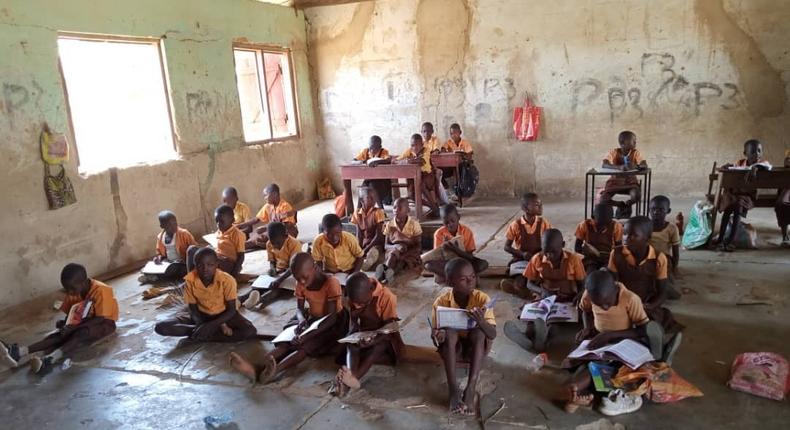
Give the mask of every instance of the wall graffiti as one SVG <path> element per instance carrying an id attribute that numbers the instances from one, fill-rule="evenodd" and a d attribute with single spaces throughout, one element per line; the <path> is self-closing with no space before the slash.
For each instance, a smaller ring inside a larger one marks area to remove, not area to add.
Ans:
<path id="1" fill-rule="evenodd" d="M 644 53 L 641 58 L 640 69 L 641 79 L 636 83 L 621 76 L 612 76 L 607 84 L 596 78 L 584 78 L 574 81 L 572 88 L 572 111 L 575 113 L 604 99 L 607 104 L 611 123 L 623 114 L 632 113 L 640 119 L 647 110 L 654 110 L 666 106 L 676 107 L 686 114 L 698 116 L 707 108 L 717 108 L 725 110 L 732 110 L 741 107 L 741 93 L 737 85 L 729 82 L 717 83 L 704 81 L 691 82 L 682 74 L 683 66 L 678 72 L 675 56 L 668 53 Z"/>

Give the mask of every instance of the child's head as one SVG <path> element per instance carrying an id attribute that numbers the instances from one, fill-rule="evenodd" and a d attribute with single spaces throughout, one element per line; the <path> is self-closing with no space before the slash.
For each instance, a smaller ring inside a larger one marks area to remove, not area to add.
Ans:
<path id="1" fill-rule="evenodd" d="M 561 258 L 563 249 L 565 245 L 561 231 L 555 228 L 551 228 L 544 231 L 541 240 L 541 245 L 544 255 L 550 260 L 555 260 Z"/>
<path id="2" fill-rule="evenodd" d="M 456 123 L 452 123 L 449 129 L 450 138 L 456 143 L 461 140 L 462 131 L 460 125 Z"/>
<path id="3" fill-rule="evenodd" d="M 378 152 L 382 147 L 382 140 L 379 136 L 375 135 L 374 135 L 370 137 L 369 142 L 368 148 L 370 152 Z"/>
<path id="4" fill-rule="evenodd" d="M 658 195 L 651 198 L 649 204 L 649 208 L 650 218 L 654 221 L 664 220 L 667 215 L 671 212 L 670 202 L 669 198 L 663 195 Z"/>
<path id="5" fill-rule="evenodd" d="M 410 209 L 408 199 L 404 197 L 399 197 L 401 198 L 396 199 L 394 203 L 394 213 L 395 217 L 402 220 L 408 217 Z"/>
<path id="6" fill-rule="evenodd" d="M 642 216 L 637 216 L 632 218 L 631 218 L 626 222 L 623 235 L 623 244 L 630 248 L 639 249 L 646 247 L 651 236 L 653 227 L 652 222 L 648 217 Z"/>
<path id="7" fill-rule="evenodd" d="M 350 302 L 358 306 L 363 306 L 368 304 L 372 298 L 372 293 L 375 286 L 364 272 L 356 272 L 347 278 L 346 285 L 346 293 Z"/>
<path id="8" fill-rule="evenodd" d="M 61 275 L 61 286 L 70 294 L 74 294 L 83 295 L 88 292 L 90 285 L 90 281 L 87 275 L 87 272 L 84 266 L 74 263 L 69 263 L 62 268 Z"/>
<path id="9" fill-rule="evenodd" d="M 309 253 L 301 252 L 294 255 L 291 260 L 289 267 L 296 281 L 305 285 L 311 284 L 316 275 L 316 268 L 315 261 Z"/>
<path id="10" fill-rule="evenodd" d="M 173 235 L 177 231 L 178 225 L 177 219 L 175 214 L 171 211 L 167 210 L 164 210 L 158 213 L 158 218 L 160 226 L 168 235 Z"/>
<path id="11" fill-rule="evenodd" d="M 426 141 L 430 140 L 432 137 L 434 133 L 434 127 L 432 123 L 428 122 L 424 122 L 421 127 L 421 137 Z"/>
<path id="12" fill-rule="evenodd" d="M 231 207 L 235 207 L 238 200 L 238 195 L 237 191 L 234 187 L 230 186 L 223 189 L 222 194 L 222 203 Z"/>
<path id="13" fill-rule="evenodd" d="M 227 205 L 223 204 L 216 208 L 215 213 L 215 219 L 218 229 L 223 232 L 229 229 L 233 225 L 234 219 L 234 215 L 233 208 Z"/>
<path id="14" fill-rule="evenodd" d="M 272 246 L 276 249 L 280 249 L 283 245 L 287 237 L 287 232 L 285 224 L 278 222 L 272 222 L 267 225 L 267 235 Z"/>
<path id="15" fill-rule="evenodd" d="M 323 233 L 332 246 L 337 246 L 340 244 L 342 237 L 342 223 L 340 218 L 335 214 L 326 214 L 322 219 Z"/>
<path id="16" fill-rule="evenodd" d="M 521 200 L 521 207 L 523 211 L 526 215 L 533 216 L 538 216 L 542 215 L 542 202 L 537 194 L 532 192 L 524 193 Z"/>
<path id="17" fill-rule="evenodd" d="M 611 205 L 604 203 L 599 203 L 594 206 L 593 212 L 593 216 L 598 226 L 603 226 L 607 225 L 613 220 L 613 210 Z"/>
<path id="18" fill-rule="evenodd" d="M 756 139 L 749 139 L 744 144 L 743 154 L 749 164 L 752 164 L 759 161 L 762 157 L 763 151 L 762 143 Z"/>
<path id="19" fill-rule="evenodd" d="M 359 190 L 359 197 L 361 202 L 361 206 L 366 210 L 374 207 L 376 203 L 376 197 L 375 193 L 373 189 L 369 187 L 361 187 Z"/>
<path id="20" fill-rule="evenodd" d="M 444 206 L 440 208 L 440 214 L 444 225 L 449 231 L 453 233 L 457 232 L 459 225 L 460 215 L 456 206 L 452 203 Z"/>
<path id="21" fill-rule="evenodd" d="M 216 252 L 211 247 L 203 247 L 196 252 L 194 256 L 195 267 L 200 278 L 206 284 L 212 283 L 218 266 L 218 260 Z"/>
<path id="22" fill-rule="evenodd" d="M 476 275 L 473 267 L 468 260 L 461 258 L 454 258 L 445 264 L 445 275 L 450 287 L 452 287 L 454 292 L 463 295 L 469 295 L 476 288 Z"/>
<path id="23" fill-rule="evenodd" d="M 414 154 L 417 154 L 422 150 L 423 146 L 423 137 L 419 134 L 413 134 L 411 138 L 410 148 Z"/>
<path id="24" fill-rule="evenodd" d="M 626 131 L 619 132 L 618 139 L 619 145 L 622 151 L 626 153 L 630 152 L 632 150 L 636 147 L 637 141 L 636 135 L 631 131 Z"/>
<path id="25" fill-rule="evenodd" d="M 274 183 L 267 186 L 264 190 L 264 196 L 267 203 L 276 206 L 280 203 L 280 189 L 278 185 Z"/>
<path id="26" fill-rule="evenodd" d="M 605 310 L 617 305 L 619 291 L 616 285 L 614 276 L 607 269 L 603 268 L 592 272 L 585 279 L 584 287 L 592 303 Z"/>

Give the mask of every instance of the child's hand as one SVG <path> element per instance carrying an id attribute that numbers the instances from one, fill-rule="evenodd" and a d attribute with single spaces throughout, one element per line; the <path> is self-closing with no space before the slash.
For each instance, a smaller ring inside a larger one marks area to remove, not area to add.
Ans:
<path id="1" fill-rule="evenodd" d="M 431 336 L 433 341 L 437 346 L 443 343 L 446 339 L 446 331 L 443 329 L 434 329 Z"/>
<path id="2" fill-rule="evenodd" d="M 600 348 L 606 346 L 610 341 L 609 337 L 607 333 L 600 333 L 592 338 L 589 343 L 587 347 L 592 350 Z"/>
<path id="3" fill-rule="evenodd" d="M 275 265 L 277 263 L 273 262 L 270 262 L 270 266 L 271 266 L 268 272 L 268 275 L 273 277 L 277 275 L 277 271 Z"/>
<path id="4" fill-rule="evenodd" d="M 480 307 L 476 307 L 469 310 L 470 317 L 479 324 L 483 322 L 485 319 L 485 309 Z"/>
<path id="5" fill-rule="evenodd" d="M 270 288 L 271 289 L 275 289 L 280 288 L 281 283 L 280 281 L 276 279 L 277 280 L 272 281 L 269 286 Z"/>
<path id="6" fill-rule="evenodd" d="M 359 349 L 360 348 L 367 348 L 373 345 L 376 336 L 374 336 L 370 337 L 362 338 L 358 344 Z"/>
<path id="7" fill-rule="evenodd" d="M 532 256 L 531 252 L 525 251 L 521 253 L 521 257 L 526 261 L 530 261 L 530 260 Z"/>
<path id="8" fill-rule="evenodd" d="M 592 328 L 588 328 L 587 327 L 583 328 L 576 334 L 575 339 L 576 342 L 579 343 L 588 338 L 592 335 Z"/>
<path id="9" fill-rule="evenodd" d="M 233 330 L 225 323 L 223 323 L 220 327 L 221 330 L 223 334 L 227 337 L 229 337 L 233 335 Z"/>
<path id="10" fill-rule="evenodd" d="M 163 259 L 161 255 L 156 255 L 153 260 L 155 264 L 161 264 Z"/>

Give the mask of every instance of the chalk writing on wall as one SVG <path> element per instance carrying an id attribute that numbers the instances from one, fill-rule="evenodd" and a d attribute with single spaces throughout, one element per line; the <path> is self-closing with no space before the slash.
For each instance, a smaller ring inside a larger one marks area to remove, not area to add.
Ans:
<path id="1" fill-rule="evenodd" d="M 611 122 L 625 113 L 632 113 L 640 119 L 647 110 L 655 110 L 667 106 L 674 107 L 689 115 L 698 116 L 706 109 L 717 109 L 730 110 L 739 108 L 742 104 L 740 91 L 737 85 L 729 82 L 719 83 L 703 81 L 691 82 L 681 73 L 677 71 L 675 55 L 667 53 L 644 53 L 641 58 L 640 69 L 641 79 L 636 83 L 621 76 L 612 76 L 607 84 L 598 79 L 587 77 L 574 81 L 572 87 L 572 109 L 574 113 L 604 101 L 608 109 Z"/>
<path id="2" fill-rule="evenodd" d="M 11 129 L 14 129 L 16 117 L 26 106 L 33 101 L 37 107 L 44 91 L 34 79 L 29 85 L 12 82 L 4 82 L 2 85 L 2 94 L 0 94 L 0 111 L 8 122 Z"/>

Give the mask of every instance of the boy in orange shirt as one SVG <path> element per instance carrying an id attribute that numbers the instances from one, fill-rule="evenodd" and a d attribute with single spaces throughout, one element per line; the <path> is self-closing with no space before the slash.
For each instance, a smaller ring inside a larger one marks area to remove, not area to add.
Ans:
<path id="1" fill-rule="evenodd" d="M 163 275 L 149 274 L 142 274 L 137 280 L 142 284 L 153 283 L 161 281 L 180 280 L 188 273 L 187 266 L 187 255 L 189 247 L 198 245 L 192 234 L 187 230 L 179 226 L 176 216 L 172 211 L 165 210 L 160 212 L 158 215 L 161 231 L 157 236 L 156 249 L 157 254 L 154 258 L 154 263 L 159 264 L 166 262 L 170 264 Z"/>
<path id="2" fill-rule="evenodd" d="M 411 142 L 410 149 L 406 150 L 396 161 L 400 164 L 416 164 L 421 166 L 421 190 L 414 190 L 415 200 L 420 194 L 431 212 L 429 216 L 438 217 L 438 200 L 437 193 L 438 189 L 437 176 L 431 164 L 431 152 L 429 148 L 424 145 L 423 137 L 417 133 L 411 136 Z"/>
<path id="3" fill-rule="evenodd" d="M 81 302 L 90 302 L 91 306 L 88 316 L 76 325 L 67 325 L 67 318 L 56 323 L 57 330 L 40 341 L 28 346 L 23 346 L 16 344 L 7 345 L 0 341 L 0 361 L 13 368 L 29 359 L 33 373 L 44 374 L 51 370 L 54 364 L 71 355 L 76 350 L 87 346 L 115 332 L 119 313 L 119 307 L 111 287 L 88 277 L 84 266 L 70 262 L 61 271 L 61 284 L 66 291 L 66 296 L 59 309 L 67 316 L 72 307 Z M 43 356 L 31 355 L 43 351 Z"/>
<path id="4" fill-rule="evenodd" d="M 275 349 L 265 356 L 263 367 L 258 369 L 238 353 L 230 353 L 230 361 L 233 367 L 252 381 L 264 384 L 269 382 L 278 374 L 298 364 L 308 357 L 318 357 L 326 355 L 336 355 L 341 349 L 337 341 L 344 335 L 349 325 L 342 312 L 342 291 L 339 281 L 332 276 L 326 274 L 316 267 L 316 263 L 308 253 L 298 253 L 292 258 L 290 268 L 297 281 L 295 295 L 297 299 L 297 314 L 285 327 L 296 325 L 296 337 L 290 341 L 275 344 Z M 317 328 L 303 335 L 300 334 L 315 321 L 327 317 Z"/>
<path id="5" fill-rule="evenodd" d="M 363 262 L 363 251 L 356 237 L 349 233 L 342 230 L 342 222 L 336 214 L 327 214 L 322 219 L 323 233 L 319 234 L 313 242 L 312 256 L 321 270 L 328 273 L 337 273 L 342 272 L 350 274 L 359 271 Z"/>
<path id="6" fill-rule="evenodd" d="M 653 227 L 652 233 L 649 240 L 650 245 L 658 252 L 664 254 L 670 264 L 668 271 L 669 279 L 667 286 L 668 290 L 667 295 L 670 300 L 677 300 L 682 296 L 674 287 L 674 281 L 679 262 L 679 256 L 681 239 L 677 225 L 671 222 L 666 221 L 666 216 L 671 213 L 670 201 L 668 197 L 662 195 L 658 195 L 650 199 L 649 206 L 649 212 Z"/>
<path id="7" fill-rule="evenodd" d="M 184 337 L 194 341 L 209 342 L 235 342 L 256 337 L 257 331 L 253 324 L 239 313 L 236 308 L 237 284 L 233 277 L 218 268 L 218 257 L 213 249 L 206 247 L 198 250 L 195 254 L 195 268 L 185 277 L 184 300 L 188 307 L 188 311 L 177 314 L 175 318 L 157 323 L 154 331 L 161 336 Z"/>
<path id="8" fill-rule="evenodd" d="M 424 122 L 421 127 L 421 136 L 423 140 L 425 146 L 429 153 L 436 153 L 440 152 L 442 146 L 439 142 L 437 137 L 434 133 L 434 125 L 430 122 Z"/>
<path id="9" fill-rule="evenodd" d="M 253 287 L 251 292 L 246 295 L 238 297 L 247 310 L 251 310 L 257 306 L 263 307 L 280 298 L 290 297 L 292 292 L 279 286 L 292 275 L 289 266 L 292 257 L 301 251 L 302 243 L 288 234 L 285 225 L 279 222 L 272 222 L 267 225 L 267 231 L 269 239 L 267 245 L 267 255 L 270 267 L 268 275 L 277 278 L 265 289 L 260 289 Z"/>
<path id="10" fill-rule="evenodd" d="M 603 203 L 597 203 L 593 210 L 593 219 L 584 220 L 577 226 L 575 234 L 576 238 L 574 248 L 576 252 L 584 255 L 584 264 L 586 272 L 591 272 L 607 265 L 611 251 L 615 247 L 622 244 L 623 228 L 621 224 L 613 219 L 613 210 L 611 206 Z"/>
<path id="11" fill-rule="evenodd" d="M 360 270 L 368 271 L 376 265 L 383 254 L 385 239 L 383 232 L 383 227 L 386 215 L 383 209 L 376 206 L 375 193 L 372 188 L 364 187 L 359 189 L 360 206 L 352 216 L 351 222 L 357 226 L 357 237 L 359 244 L 362 248 L 364 260 Z"/>
<path id="12" fill-rule="evenodd" d="M 454 204 L 449 204 L 444 206 L 440 210 L 443 222 L 443 226 L 436 230 L 434 237 L 434 249 L 442 248 L 452 257 L 439 259 L 425 262 L 424 269 L 434 274 L 435 278 L 437 284 L 443 284 L 447 281 L 444 276 L 444 268 L 449 260 L 456 257 L 464 258 L 472 264 L 477 275 L 488 268 L 488 261 L 475 257 L 476 246 L 472 230 L 466 226 L 460 223 L 460 215 L 457 208 Z M 458 246 L 451 240 L 460 236 L 462 245 Z"/>
<path id="13" fill-rule="evenodd" d="M 617 207 L 616 219 L 630 218 L 633 205 L 642 197 L 638 181 L 634 175 L 613 175 L 606 182 L 600 194 L 600 202 Z M 609 151 L 602 162 L 602 168 L 627 171 L 647 169 L 647 162 L 636 148 L 637 140 L 635 133 L 628 131 L 623 131 L 618 136 L 619 147 Z M 612 198 L 617 194 L 629 194 L 629 199 L 625 201 L 616 201 Z"/>
<path id="14" fill-rule="evenodd" d="M 353 164 L 365 164 L 370 167 L 374 167 L 381 164 L 390 164 L 392 159 L 388 150 L 383 147 L 381 137 L 374 135 L 370 137 L 368 147 L 360 151 L 353 160 Z M 391 187 L 391 180 L 385 179 L 381 180 L 364 180 L 362 184 L 365 187 L 372 187 L 376 192 L 377 202 L 381 208 L 384 208 L 384 204 L 391 204 L 392 200 Z M 373 158 L 379 159 L 372 162 Z"/>
<path id="15" fill-rule="evenodd" d="M 216 234 L 218 242 L 216 252 L 218 261 L 219 269 L 229 274 L 235 278 L 239 276 L 245 257 L 245 236 L 233 223 L 234 216 L 232 207 L 225 205 L 221 205 L 215 211 L 215 219 L 217 224 L 218 230 Z M 192 252 L 196 252 L 196 248 L 191 248 Z"/>
<path id="16" fill-rule="evenodd" d="M 513 264 L 520 261 L 529 262 L 533 256 L 541 251 L 541 244 L 543 232 L 552 226 L 542 215 L 542 202 L 536 193 L 528 192 L 521 197 L 521 209 L 525 214 L 510 224 L 507 230 L 504 250 L 513 257 L 508 264 L 508 269 Z M 526 289 L 526 282 L 523 276 L 516 276 L 515 279 L 503 279 L 500 283 L 500 289 L 508 293 L 517 295 L 524 298 L 531 298 L 532 294 Z M 513 247 L 514 243 L 517 244 L 517 248 Z"/>
<path id="17" fill-rule="evenodd" d="M 240 201 L 239 200 L 237 191 L 233 186 L 224 188 L 222 195 L 222 203 L 233 208 L 234 214 L 234 225 L 239 226 L 252 218 L 251 215 L 251 211 L 248 205 Z"/>
<path id="18" fill-rule="evenodd" d="M 262 207 L 254 218 L 239 225 L 239 228 L 243 230 L 248 229 L 251 231 L 254 226 L 260 222 L 262 225 L 257 227 L 246 244 L 248 249 L 265 248 L 268 238 L 266 235 L 266 225 L 271 222 L 277 221 L 285 224 L 289 234 L 294 237 L 298 237 L 297 220 L 296 222 L 297 213 L 291 204 L 281 198 L 279 185 L 273 183 L 267 186 L 263 192 L 266 203 Z"/>
<path id="19" fill-rule="evenodd" d="M 459 153 L 463 155 L 463 160 L 468 163 L 472 162 L 473 150 L 471 144 L 465 139 L 461 137 L 462 133 L 460 125 L 456 123 L 452 123 L 449 129 L 449 133 L 450 137 L 442 147 L 441 152 Z M 449 167 L 445 168 L 441 168 L 442 172 L 441 182 L 444 187 L 449 189 L 448 178 L 453 178 L 455 174 L 455 167 Z"/>
<path id="20" fill-rule="evenodd" d="M 396 270 L 406 269 L 421 266 L 420 252 L 421 248 L 422 227 L 418 221 L 409 215 L 409 204 L 407 198 L 398 198 L 394 203 L 394 216 L 386 225 L 384 231 L 386 239 L 385 248 L 385 263 L 377 266 L 376 271 L 377 280 L 386 282 L 391 285 L 394 279 Z"/>
<path id="21" fill-rule="evenodd" d="M 399 321 L 397 310 L 397 297 L 387 288 L 360 271 L 348 277 L 346 291 L 348 297 L 349 335 L 361 331 L 376 331 L 390 323 Z M 357 389 L 361 387 L 360 379 L 369 371 L 373 364 L 395 365 L 404 345 L 399 332 L 386 334 L 377 334 L 369 339 L 365 339 L 355 344 L 346 344 L 345 352 L 338 360 L 346 363 L 336 374 L 334 390 L 329 391 L 341 397 L 350 389 Z"/>

